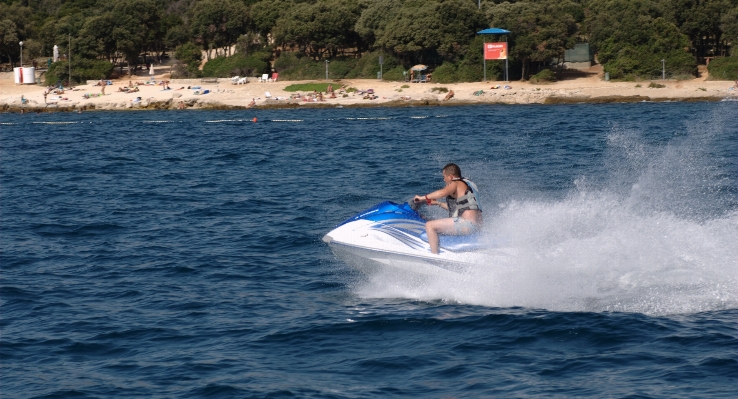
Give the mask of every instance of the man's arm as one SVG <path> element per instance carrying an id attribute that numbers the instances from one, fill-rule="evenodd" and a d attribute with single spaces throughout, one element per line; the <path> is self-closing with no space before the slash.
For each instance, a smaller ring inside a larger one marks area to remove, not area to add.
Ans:
<path id="1" fill-rule="evenodd" d="M 452 194 L 456 189 L 458 182 L 455 181 L 450 184 L 442 189 L 435 191 L 424 196 L 420 196 L 416 195 L 414 199 L 415 202 L 420 202 L 428 200 L 435 200 L 443 198 L 448 196 Z"/>

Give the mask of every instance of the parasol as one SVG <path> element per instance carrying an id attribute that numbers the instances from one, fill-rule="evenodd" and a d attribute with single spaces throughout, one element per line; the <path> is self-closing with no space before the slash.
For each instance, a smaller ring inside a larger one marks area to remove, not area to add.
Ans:
<path id="1" fill-rule="evenodd" d="M 422 71 L 427 69 L 428 68 L 427 66 L 422 64 L 419 64 L 412 67 L 411 70 L 418 71 Z"/>

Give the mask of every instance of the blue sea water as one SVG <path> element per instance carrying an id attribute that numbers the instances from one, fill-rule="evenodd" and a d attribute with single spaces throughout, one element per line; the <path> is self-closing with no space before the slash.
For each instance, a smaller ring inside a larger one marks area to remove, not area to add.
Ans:
<path id="1" fill-rule="evenodd" d="M 409 108 L 171 112 L 0 114 L 0 395 L 5 398 L 201 398 L 535 397 L 728 398 L 738 393 L 738 102 L 539 106 L 481 106 Z M 320 238 L 342 220 L 382 200 L 400 201 L 442 187 L 440 167 L 454 161 L 481 189 L 486 233 L 502 238 L 511 251 L 510 267 L 499 273 L 491 263 L 456 280 L 399 278 L 393 273 L 362 275 L 336 259 Z"/>

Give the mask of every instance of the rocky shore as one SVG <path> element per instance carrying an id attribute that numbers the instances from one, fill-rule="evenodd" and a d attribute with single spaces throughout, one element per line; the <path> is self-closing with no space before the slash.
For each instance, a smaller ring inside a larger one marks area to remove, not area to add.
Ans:
<path id="1" fill-rule="evenodd" d="M 0 77 L 0 112 L 74 112 L 98 110 L 210 110 L 306 108 L 434 106 L 446 106 L 476 104 L 551 104 L 686 101 L 720 101 L 726 99 L 738 99 L 738 89 L 729 81 L 712 81 L 701 78 L 685 81 L 625 82 L 608 82 L 595 75 L 547 84 L 535 84 L 527 82 L 482 82 L 449 84 L 388 82 L 375 80 L 354 80 L 332 81 L 335 87 L 356 88 L 358 92 L 339 91 L 336 98 L 308 99 L 303 92 L 299 99 L 294 97 L 294 92 L 285 91 L 286 87 L 297 82 L 251 82 L 240 85 L 233 84 L 229 79 L 209 80 L 169 80 L 169 91 L 160 85 L 149 84 L 141 78 L 115 80 L 103 90 L 92 82 L 66 90 L 62 93 L 43 95 L 47 88 L 37 85 L 15 85 L 11 74 L 3 73 Z M 119 91 L 130 82 L 139 84 L 137 93 L 130 93 Z M 167 76 L 156 76 L 156 81 L 165 80 Z M 367 96 L 362 93 L 371 89 L 373 95 Z"/>

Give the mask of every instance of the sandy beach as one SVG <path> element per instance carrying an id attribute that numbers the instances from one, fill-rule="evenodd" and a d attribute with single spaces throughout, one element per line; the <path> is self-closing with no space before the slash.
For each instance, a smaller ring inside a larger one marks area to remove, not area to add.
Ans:
<path id="1" fill-rule="evenodd" d="M 649 87 L 651 82 L 619 82 L 603 81 L 601 72 L 594 68 L 584 76 L 547 84 L 538 84 L 516 81 L 506 83 L 501 81 L 443 84 L 433 82 L 423 83 L 392 82 L 369 79 L 331 81 L 336 89 L 337 98 L 324 97 L 324 101 L 305 101 L 304 95 L 300 98 L 290 98 L 295 93 L 284 91 L 285 87 L 295 83 L 321 82 L 317 81 L 294 81 L 260 82 L 251 77 L 246 84 L 234 85 L 230 79 L 174 79 L 170 80 L 167 74 L 156 74 L 155 81 L 169 80 L 170 91 L 160 85 L 148 84 L 148 75 L 115 80 L 105 88 L 105 94 L 101 95 L 101 87 L 91 82 L 77 86 L 60 94 L 50 94 L 44 99 L 45 86 L 37 85 L 21 85 L 13 83 L 13 73 L 0 73 L 0 108 L 5 112 L 65 111 L 88 110 L 183 109 L 239 109 L 248 108 L 253 99 L 257 108 L 401 106 L 410 105 L 514 104 L 600 103 L 615 102 L 666 101 L 719 101 L 725 99 L 738 99 L 738 89 L 732 87 L 735 82 L 706 80 L 706 76 L 690 80 L 657 80 L 652 83 L 666 86 L 662 88 Z M 122 92 L 118 89 L 129 85 L 129 81 L 138 83 L 139 91 L 134 93 Z M 359 89 L 359 92 L 344 93 L 337 91 L 340 86 Z M 447 93 L 433 88 L 445 88 L 455 95 L 446 101 Z M 367 99 L 364 91 L 373 90 L 373 99 Z"/>

